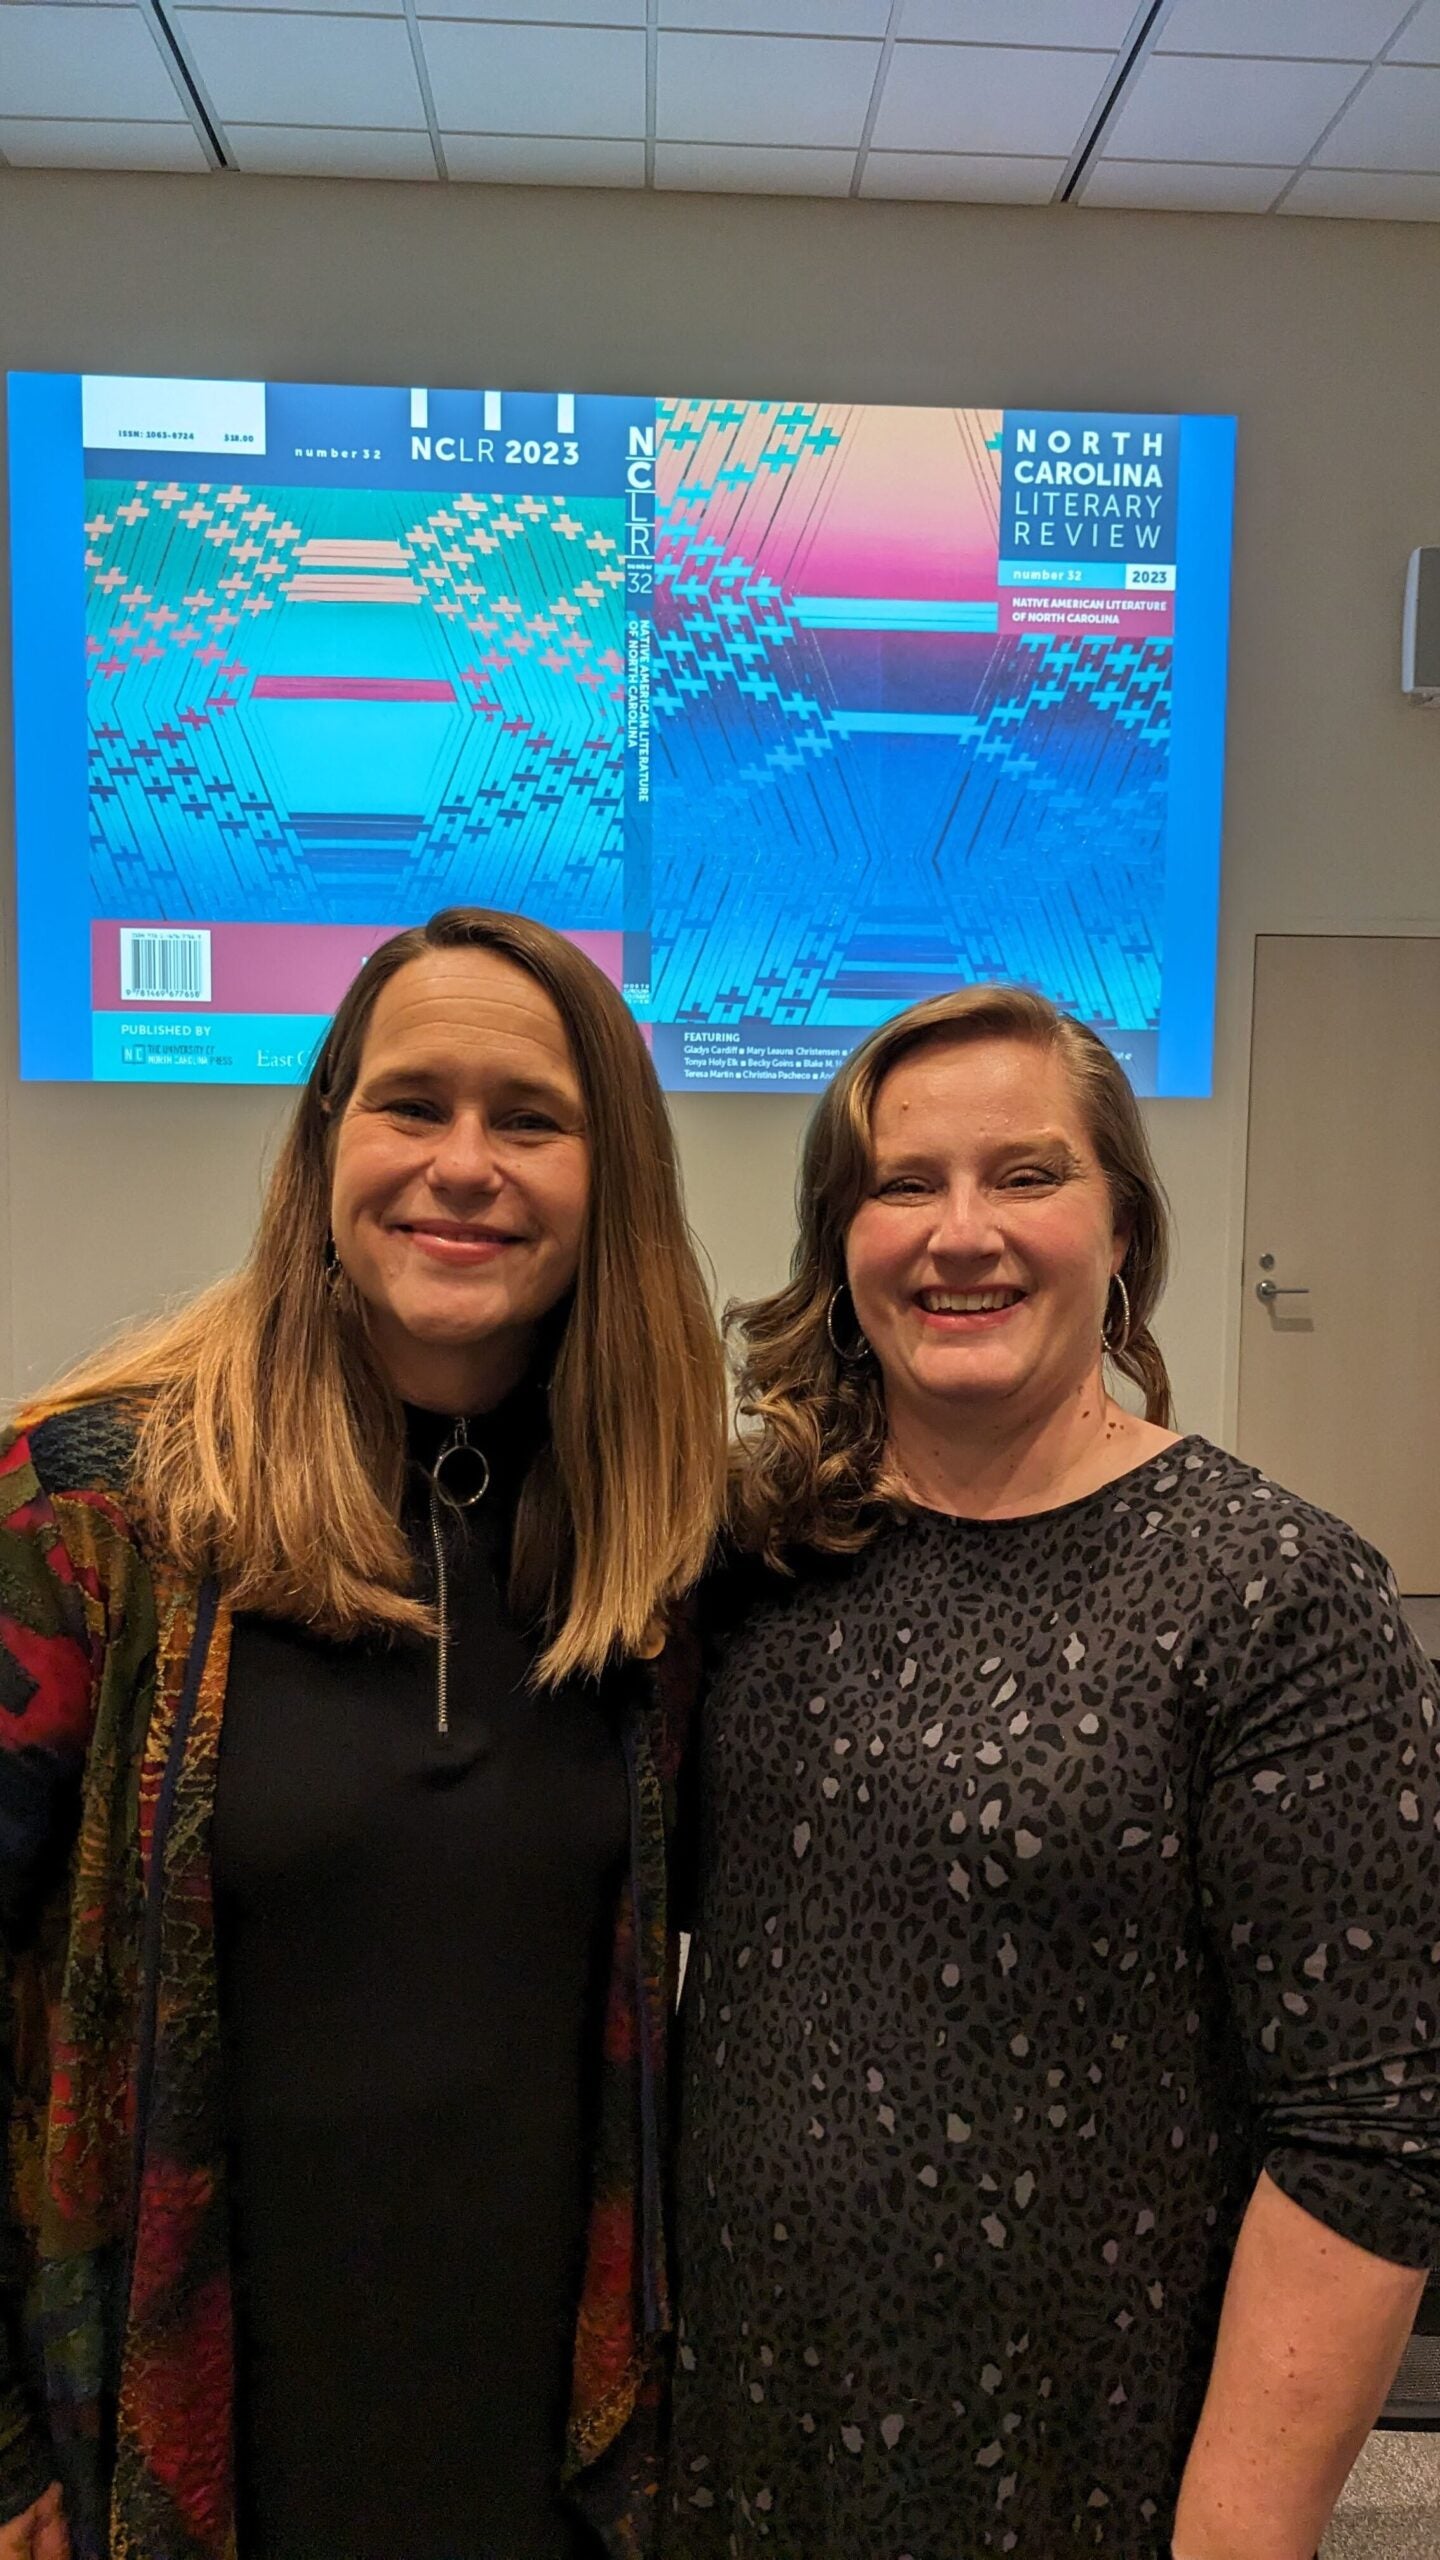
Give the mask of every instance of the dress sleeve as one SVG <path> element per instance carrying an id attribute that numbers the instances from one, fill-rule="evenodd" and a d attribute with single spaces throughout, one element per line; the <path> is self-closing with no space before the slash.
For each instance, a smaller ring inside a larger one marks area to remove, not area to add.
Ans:
<path id="1" fill-rule="evenodd" d="M 1264 2167 L 1275 2184 L 1315 2218 L 1376 2255 L 1413 2268 L 1440 2263 L 1440 1743 L 1435 1675 L 1408 1631 L 1390 1568 L 1349 1529 L 1304 1509 L 1278 1512 L 1266 1549 L 1234 1593 L 1233 1636 L 1209 1671 L 1214 1720 L 1197 1821 L 1201 1903 L 1244 2047 Z"/>
<path id="2" fill-rule="evenodd" d="M 83 1585 L 24 1437 L 0 1445 L 0 2524 L 24 2512 L 56 2476 L 56 2465 L 27 2375 L 22 2338 L 22 2305 L 31 2267 L 28 2234 L 14 2206 L 14 2119 L 33 2114 L 37 2097 L 21 2048 L 35 2041 L 22 2022 L 34 2009 L 32 1937 L 40 1903 L 62 1872 L 72 1838 L 99 1674 L 98 1648 L 87 1620 Z"/>

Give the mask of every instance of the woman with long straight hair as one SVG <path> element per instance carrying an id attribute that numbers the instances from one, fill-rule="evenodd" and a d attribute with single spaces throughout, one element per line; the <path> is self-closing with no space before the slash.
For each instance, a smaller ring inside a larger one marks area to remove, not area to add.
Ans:
<path id="1" fill-rule="evenodd" d="M 678 2217 L 681 2320 L 666 2548 L 680 2560 L 973 2560 L 1096 2552 L 1147 2560 L 1308 2560 L 1394 2370 L 1440 2236 L 1440 1799 L 1435 1678 L 1409 1636 L 1387 1566 L 1350 1530 L 1196 1435 L 1177 1436 L 1152 1319 L 1165 1274 L 1167 1214 L 1134 1098 L 1119 1063 L 1091 1031 L 1027 990 L 979 987 L 914 1007 L 869 1037 L 827 1091 L 810 1126 L 790 1284 L 738 1313 L 741 1415 L 732 1525 L 746 1564 L 724 1592 L 701 1748 L 702 1863 L 683 2029 Z"/>
<path id="2" fill-rule="evenodd" d="M 456 908 L 381 945 L 343 1000 L 296 1107 L 247 1263 L 188 1306 L 101 1352 L 27 1407 L 0 1452 L 0 1824 L 8 2164 L 0 2369 L 0 2560 L 291 2560 L 557 2560 L 641 2553 L 655 2509 L 650 2441 L 667 2308 L 660 2194 L 669 1945 L 664 1869 L 685 1686 L 657 1631 L 706 1558 L 724 1470 L 720 1352 L 682 1209 L 671 1132 L 650 1059 L 619 994 L 574 946 L 524 918 Z"/>

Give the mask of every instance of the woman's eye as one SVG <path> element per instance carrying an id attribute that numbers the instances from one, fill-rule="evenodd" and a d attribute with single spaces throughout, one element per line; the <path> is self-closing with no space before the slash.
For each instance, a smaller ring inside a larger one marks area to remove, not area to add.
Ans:
<path id="1" fill-rule="evenodd" d="M 438 1117 L 435 1104 L 418 1097 L 399 1097 L 391 1100 L 385 1107 L 393 1117 L 427 1120 Z"/>
<path id="2" fill-rule="evenodd" d="M 922 1196 L 925 1187 L 919 1177 L 903 1176 L 886 1179 L 877 1185 L 875 1196 L 881 1198 L 910 1198 Z"/>
<path id="3" fill-rule="evenodd" d="M 1006 1178 L 1006 1188 L 1026 1190 L 1053 1186 L 1059 1177 L 1054 1168 L 1038 1167 L 1028 1167 L 1020 1169 Z"/>
<path id="4" fill-rule="evenodd" d="M 510 1113 L 502 1125 L 523 1135 L 554 1132 L 559 1124 L 548 1114 L 537 1110 Z"/>

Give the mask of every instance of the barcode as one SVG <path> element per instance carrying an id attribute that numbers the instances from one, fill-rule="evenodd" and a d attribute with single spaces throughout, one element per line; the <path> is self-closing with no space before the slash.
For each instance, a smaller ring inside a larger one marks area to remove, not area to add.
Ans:
<path id="1" fill-rule="evenodd" d="M 149 1000 L 207 1003 L 211 1000 L 211 933 L 205 929 L 160 931 L 122 928 L 120 934 L 121 1001 L 126 1002 Z"/>

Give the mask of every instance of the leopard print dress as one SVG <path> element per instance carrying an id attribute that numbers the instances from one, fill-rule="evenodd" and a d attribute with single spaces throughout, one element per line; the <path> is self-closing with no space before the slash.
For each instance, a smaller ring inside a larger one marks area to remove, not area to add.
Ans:
<path id="1" fill-rule="evenodd" d="M 678 2362 L 665 2560 L 1056 2560 L 1072 2550 L 1143 2560 L 1169 2553 L 1174 2499 L 1204 2389 L 1237 2225 L 1260 2167 L 1302 2208 L 1371 2251 L 1416 2266 L 1440 2256 L 1440 1771 L 1434 1678 L 1406 1630 L 1388 1568 L 1354 1533 L 1193 1436 L 1091 1496 L 1039 1517 L 982 1523 L 923 1512 L 886 1526 L 860 1558 L 763 1585 L 720 1639 L 703 1740 L 700 1908 L 682 2021 Z"/>

